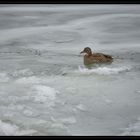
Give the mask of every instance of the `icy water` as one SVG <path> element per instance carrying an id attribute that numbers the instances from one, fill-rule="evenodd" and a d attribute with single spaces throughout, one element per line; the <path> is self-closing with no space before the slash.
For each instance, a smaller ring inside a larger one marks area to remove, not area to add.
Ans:
<path id="1" fill-rule="evenodd" d="M 62 5 L 47 5 L 0 5 L 0 135 L 140 135 L 140 5 Z M 82 49 L 87 46 L 92 48 L 93 52 L 100 52 L 112 55 L 115 61 L 109 65 L 94 66 L 88 70 L 83 64 L 83 56 L 79 54 Z"/>

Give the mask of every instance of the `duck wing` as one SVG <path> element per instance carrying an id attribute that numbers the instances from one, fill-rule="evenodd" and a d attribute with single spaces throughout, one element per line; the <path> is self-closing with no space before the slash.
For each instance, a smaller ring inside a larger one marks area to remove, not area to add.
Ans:
<path id="1" fill-rule="evenodd" d="M 112 56 L 100 53 L 96 53 L 92 55 L 94 56 L 92 57 L 103 57 L 103 56 L 107 58 L 112 59 Z"/>
<path id="2" fill-rule="evenodd" d="M 107 58 L 112 59 L 112 56 L 104 54 L 103 55 Z"/>

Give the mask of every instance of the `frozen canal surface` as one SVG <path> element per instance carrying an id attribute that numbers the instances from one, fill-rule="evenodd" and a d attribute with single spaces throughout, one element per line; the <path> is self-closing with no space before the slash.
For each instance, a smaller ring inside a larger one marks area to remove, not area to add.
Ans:
<path id="1" fill-rule="evenodd" d="M 0 5 L 0 135 L 140 135 L 140 5 L 89 5 L 84 5 Z M 112 55 L 115 61 L 109 65 L 93 66 L 90 70 L 83 66 L 83 56 L 78 55 L 83 48 L 89 46 L 96 52 L 100 52 Z"/>

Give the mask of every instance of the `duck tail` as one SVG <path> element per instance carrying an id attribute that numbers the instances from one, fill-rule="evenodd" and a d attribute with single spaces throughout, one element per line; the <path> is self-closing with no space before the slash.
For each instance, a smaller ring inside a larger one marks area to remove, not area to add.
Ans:
<path id="1" fill-rule="evenodd" d="M 106 58 L 113 59 L 113 57 L 109 55 L 104 55 Z"/>

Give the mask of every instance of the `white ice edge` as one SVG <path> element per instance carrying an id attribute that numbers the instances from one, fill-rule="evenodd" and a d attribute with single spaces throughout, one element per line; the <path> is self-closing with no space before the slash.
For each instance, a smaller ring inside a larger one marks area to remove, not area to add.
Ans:
<path id="1" fill-rule="evenodd" d="M 105 75 L 118 74 L 121 72 L 128 71 L 132 68 L 129 66 L 115 67 L 117 68 L 113 67 L 115 68 L 105 67 L 101 67 L 90 69 L 83 67 L 79 66 L 79 72 L 83 74 L 89 74 L 93 73 L 101 75 Z"/>

